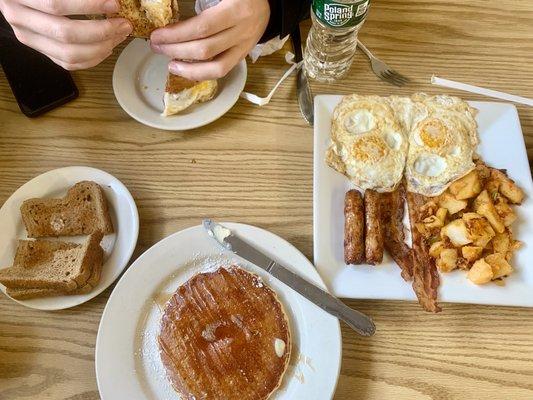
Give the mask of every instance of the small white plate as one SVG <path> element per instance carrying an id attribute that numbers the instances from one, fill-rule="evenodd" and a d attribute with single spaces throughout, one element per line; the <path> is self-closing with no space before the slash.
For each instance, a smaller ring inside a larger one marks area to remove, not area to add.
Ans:
<path id="1" fill-rule="evenodd" d="M 167 380 L 164 368 L 160 360 L 157 343 L 160 319 L 163 305 L 175 290 L 195 273 L 220 266 L 239 265 L 257 274 L 276 291 L 289 317 L 294 351 L 281 387 L 271 399 L 330 399 L 334 393 L 339 373 L 341 352 L 341 338 L 338 320 L 325 312 L 261 269 L 229 253 L 222 254 L 219 246 L 204 230 L 202 226 L 196 226 L 171 235 L 150 248 L 133 263 L 117 284 L 105 308 L 98 331 L 95 360 L 97 382 L 102 400 L 126 399 L 133 400 L 159 399 L 174 400 L 180 399 Z M 295 247 L 272 233 L 252 226 L 232 223 L 222 223 L 260 249 L 303 277 L 321 287 L 325 287 L 314 267 Z"/>
<path id="2" fill-rule="evenodd" d="M 470 282 L 463 271 L 440 274 L 439 301 L 450 302 L 533 307 L 533 199 L 533 184 L 524 141 L 516 108 L 510 104 L 491 102 L 468 102 L 479 111 L 477 118 L 479 135 L 481 142 L 477 152 L 488 165 L 508 171 L 509 175 L 526 192 L 526 198 L 522 205 L 513 207 L 519 217 L 512 227 L 516 238 L 524 242 L 524 246 L 514 255 L 511 263 L 516 271 L 506 279 L 503 288 L 494 284 L 475 285 Z M 328 167 L 325 161 L 325 153 L 330 141 L 330 129 L 333 110 L 343 97 L 336 95 L 315 96 L 314 157 L 314 259 L 318 270 L 332 292 L 339 297 L 348 298 L 406 300 L 417 300 L 410 284 L 401 278 L 399 268 L 386 253 L 383 263 L 377 266 L 346 266 L 343 259 L 343 239 L 344 221 L 343 208 L 345 192 L 352 187 L 347 178 Z"/>
<path id="3" fill-rule="evenodd" d="M 113 89 L 117 100 L 123 109 L 132 117 L 143 124 L 156 128 L 167 130 L 189 130 L 209 124 L 222 116 L 234 106 L 244 88 L 247 77 L 247 67 L 244 59 L 229 72 L 227 76 L 218 80 L 218 89 L 214 98 L 207 102 L 194 105 L 176 115 L 165 117 L 161 115 L 164 107 L 163 100 L 168 70 L 169 58 L 152 52 L 148 41 L 143 39 L 134 39 L 124 49 L 117 60 L 113 74 Z"/>
<path id="4" fill-rule="evenodd" d="M 84 294 L 47 297 L 24 300 L 13 300 L 27 307 L 43 310 L 57 310 L 73 307 L 92 299 L 103 291 L 117 279 L 127 265 L 136 245 L 139 229 L 139 220 L 138 213 L 134 200 L 125 186 L 117 179 L 108 173 L 94 168 L 81 166 L 72 166 L 49 171 L 34 178 L 23 185 L 6 201 L 0 210 L 0 242 L 2 246 L 0 250 L 0 269 L 12 265 L 17 246 L 18 240 L 28 238 L 20 213 L 20 207 L 23 201 L 32 198 L 62 198 L 71 186 L 83 180 L 89 180 L 98 183 L 103 189 L 107 199 L 115 233 L 105 236 L 101 244 L 104 250 L 104 263 L 100 282 L 90 293 Z M 85 237 L 62 237 L 58 240 L 82 243 Z M 6 294 L 6 288 L 0 284 L 0 290 Z"/>

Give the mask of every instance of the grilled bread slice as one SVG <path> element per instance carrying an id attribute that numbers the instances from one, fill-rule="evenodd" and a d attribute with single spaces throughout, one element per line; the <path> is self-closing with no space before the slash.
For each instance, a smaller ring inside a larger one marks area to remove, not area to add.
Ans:
<path id="1" fill-rule="evenodd" d="M 94 266 L 101 266 L 103 262 L 103 250 L 100 245 L 103 234 L 98 231 L 90 235 L 82 245 L 44 240 L 28 241 L 20 241 L 17 250 L 13 266 L 0 270 L 0 283 L 11 289 L 50 289 L 67 292 L 83 289 L 94 274 Z"/>
<path id="2" fill-rule="evenodd" d="M 179 10 L 177 0 L 119 0 L 121 9 L 118 16 L 128 19 L 133 26 L 132 37 L 149 38 L 152 31 L 158 28 L 163 27 L 177 20 L 179 16 Z"/>
<path id="3" fill-rule="evenodd" d="M 168 73 L 164 97 L 164 110 L 162 114 L 164 116 L 168 116 L 176 114 L 180 112 L 194 104 L 206 102 L 212 99 L 215 95 L 218 88 L 217 80 L 197 81 L 192 81 L 182 77 Z"/>
<path id="4" fill-rule="evenodd" d="M 97 183 L 90 181 L 82 181 L 71 187 L 63 199 L 30 199 L 23 202 L 21 209 L 22 218 L 29 238 L 85 235 L 90 234 L 98 230 L 105 234 L 113 233 L 113 227 L 109 212 L 106 198 L 102 189 Z"/>
<path id="5" fill-rule="evenodd" d="M 41 288 L 10 288 L 8 287 L 6 291 L 9 296 L 15 299 L 24 300 L 34 298 L 67 295 L 83 294 L 91 292 L 96 287 L 100 280 L 103 266 L 103 258 L 101 262 L 96 256 L 94 265 L 92 267 L 92 273 L 85 285 L 71 291 L 67 291 L 59 289 Z"/>

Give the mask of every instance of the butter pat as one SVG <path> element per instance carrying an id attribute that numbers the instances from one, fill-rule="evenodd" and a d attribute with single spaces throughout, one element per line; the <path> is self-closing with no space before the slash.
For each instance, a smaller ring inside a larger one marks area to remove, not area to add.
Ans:
<path id="1" fill-rule="evenodd" d="M 220 225 L 215 225 L 213 229 L 213 233 L 215 237 L 218 242 L 223 243 L 225 239 L 226 238 L 231 235 L 231 231 L 228 229 Z"/>
<path id="2" fill-rule="evenodd" d="M 274 346 L 276 354 L 280 359 L 283 355 L 284 355 L 286 346 L 286 344 L 282 339 L 276 338 L 275 338 L 274 342 Z"/>

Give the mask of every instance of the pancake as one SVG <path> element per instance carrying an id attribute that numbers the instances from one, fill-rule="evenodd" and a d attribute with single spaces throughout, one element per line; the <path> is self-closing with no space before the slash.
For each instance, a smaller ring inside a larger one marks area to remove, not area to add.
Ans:
<path id="1" fill-rule="evenodd" d="M 165 306 L 158 339 L 161 359 L 171 383 L 183 399 L 221 399 L 256 400 L 267 399 L 279 386 L 288 365 L 291 349 L 289 325 L 282 306 L 273 290 L 264 285 L 259 277 L 240 268 L 234 266 L 210 272 L 197 274 L 177 289 Z"/>

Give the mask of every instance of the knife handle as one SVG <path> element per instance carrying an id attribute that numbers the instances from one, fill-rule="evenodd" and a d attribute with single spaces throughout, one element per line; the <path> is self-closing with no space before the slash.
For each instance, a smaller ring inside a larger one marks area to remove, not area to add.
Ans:
<path id="1" fill-rule="evenodd" d="M 372 336 L 375 332 L 375 325 L 370 317 L 351 308 L 346 305 L 340 300 L 302 278 L 298 275 L 290 271 L 277 263 L 273 263 L 269 270 L 271 274 L 319 307 L 343 321 L 355 331 L 361 335 L 366 336 Z"/>

